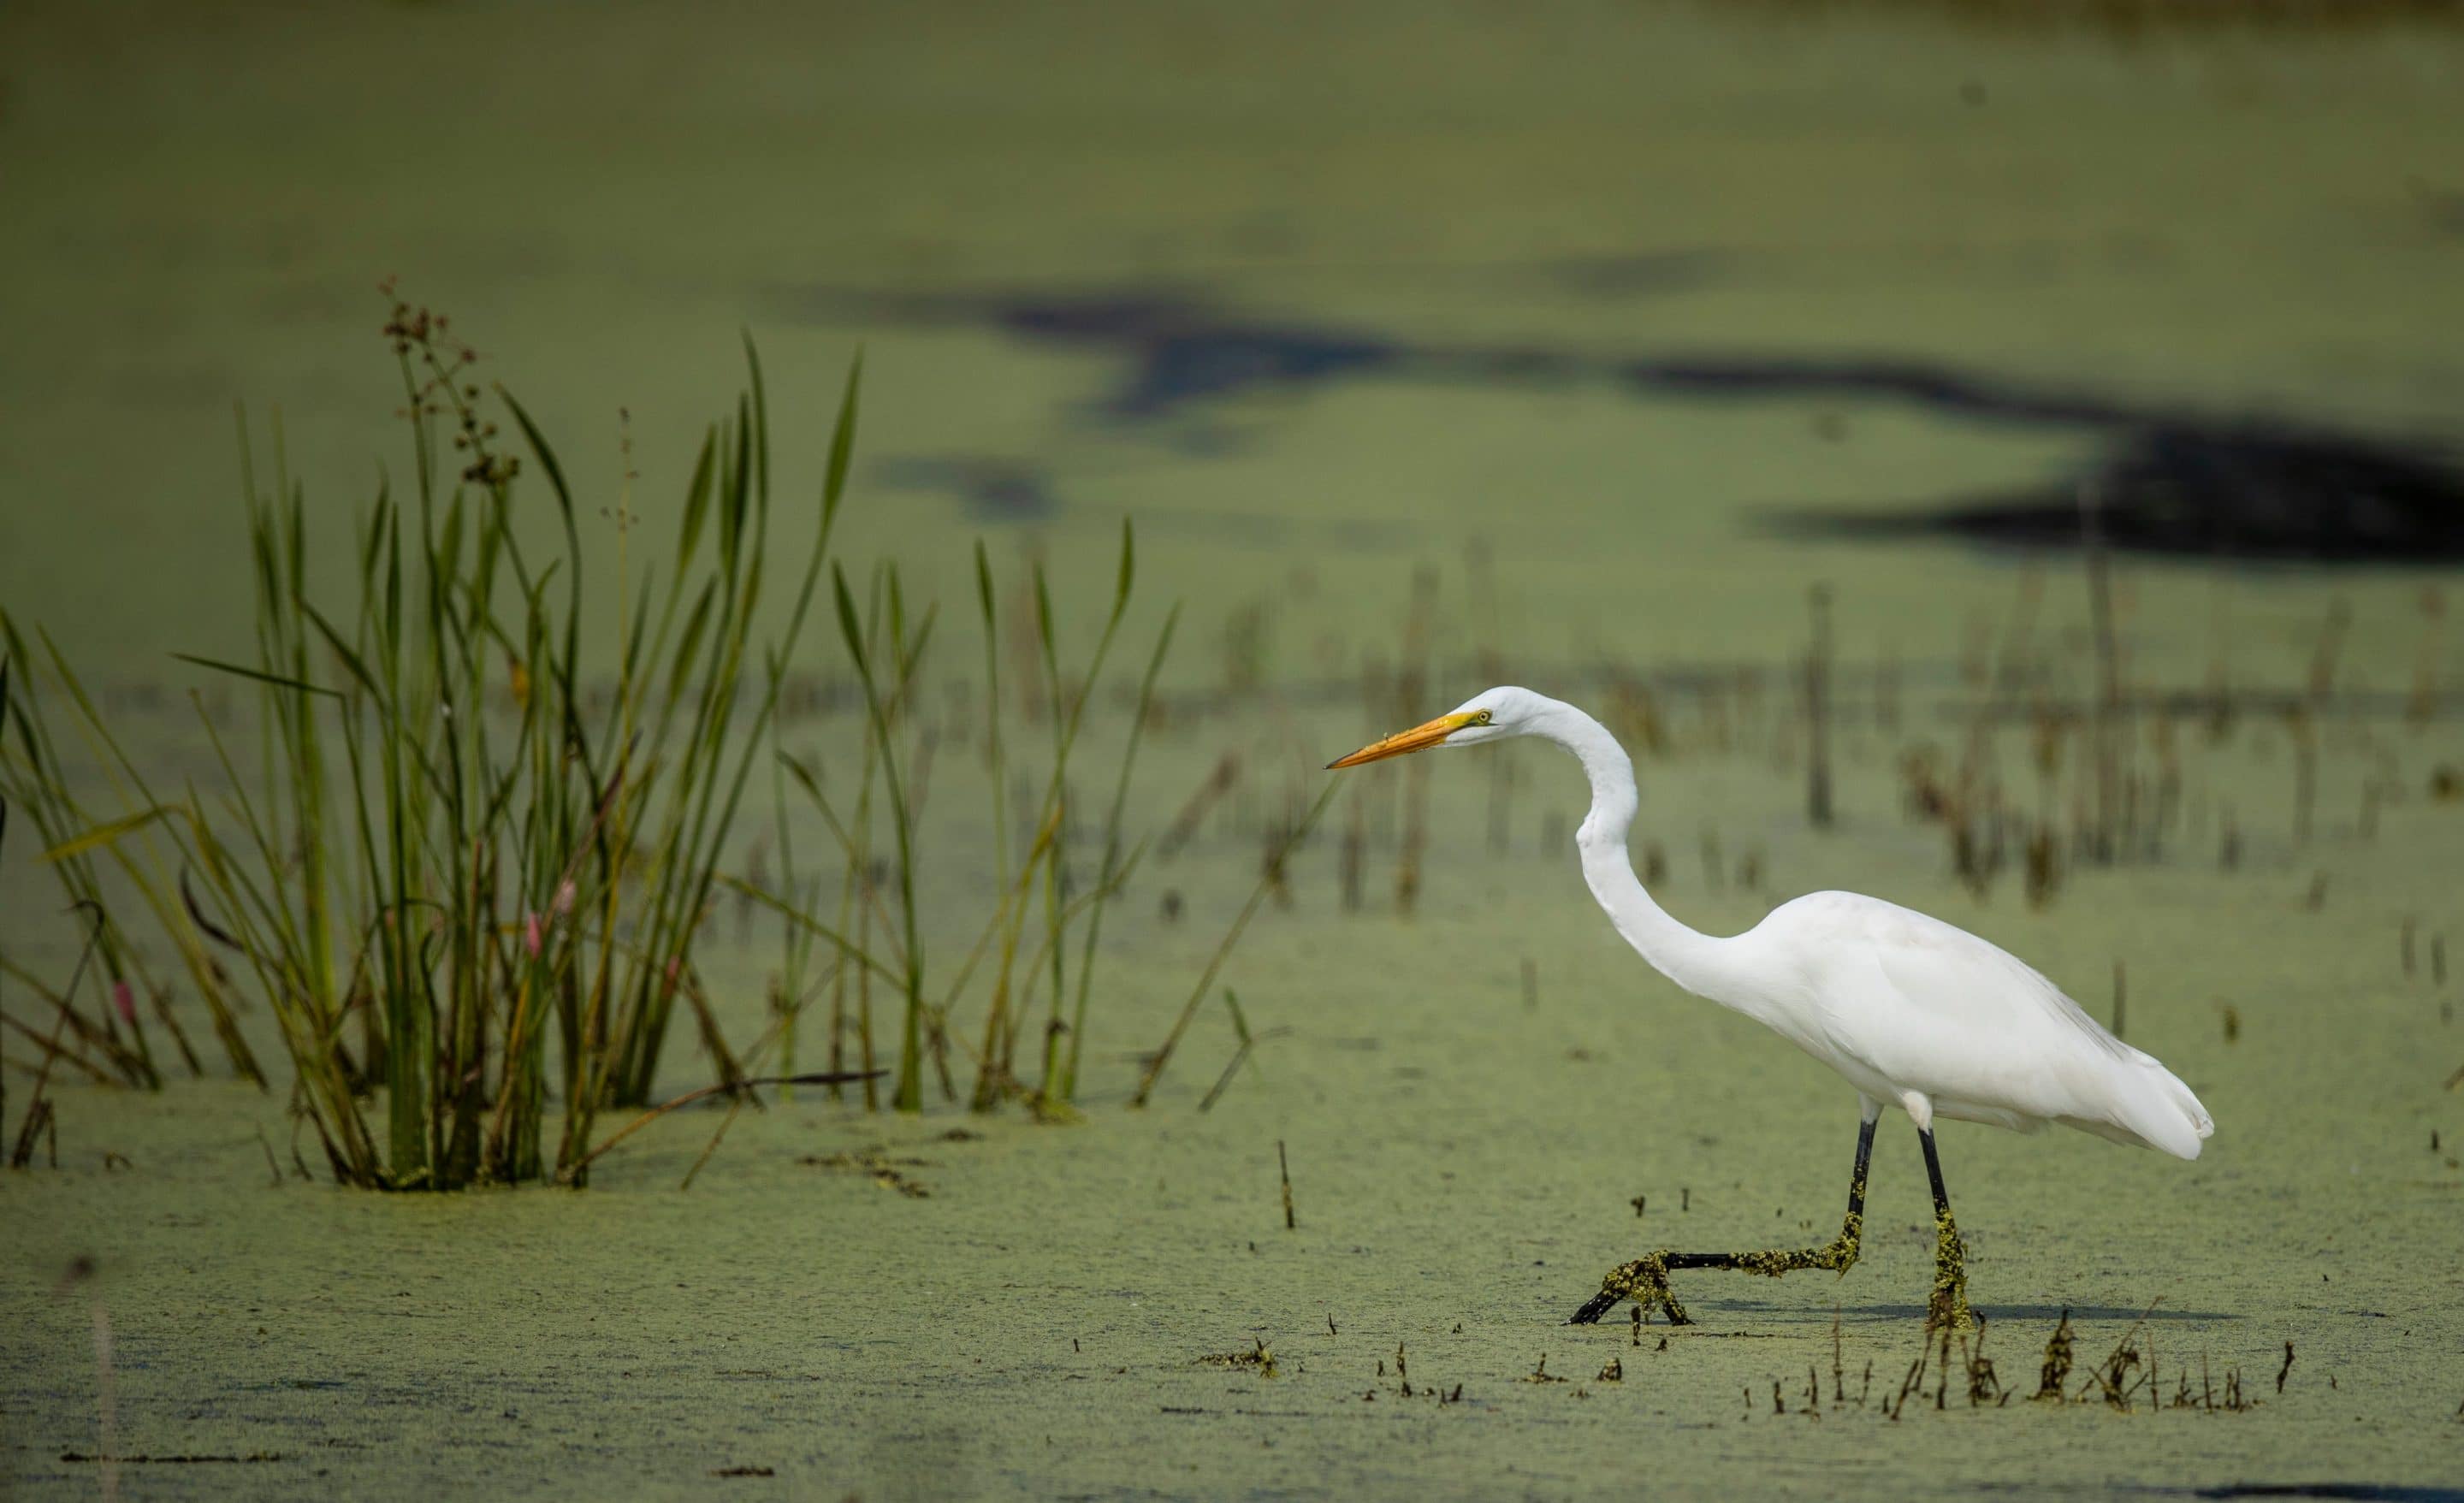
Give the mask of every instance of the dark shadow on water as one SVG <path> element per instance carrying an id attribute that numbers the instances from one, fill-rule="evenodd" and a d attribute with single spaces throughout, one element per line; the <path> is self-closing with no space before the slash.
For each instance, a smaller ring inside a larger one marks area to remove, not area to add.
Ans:
<path id="1" fill-rule="evenodd" d="M 2355 1498 L 2365 1503 L 2464 1503 L 2464 1489 L 2414 1489 L 2402 1483 L 2222 1483 L 2210 1489 L 2143 1489 L 2150 1493 L 2167 1493 L 2175 1498 Z"/>
<path id="2" fill-rule="evenodd" d="M 1881 540 L 1937 534 L 2030 549 L 2076 545 L 2079 489 L 2092 485 L 2103 498 L 2107 534 L 2116 548 L 2155 554 L 2300 562 L 2416 563 L 2464 559 L 2464 473 L 2439 449 L 2280 416 L 2218 414 L 1903 358 L 1703 353 L 1621 359 L 1547 345 L 1419 343 L 1301 319 L 1225 311 L 1185 293 L 891 294 L 792 288 L 772 299 L 781 316 L 818 320 L 850 316 L 913 324 L 991 327 L 1028 342 L 1095 351 L 1119 360 L 1122 373 L 1090 413 L 1108 424 L 1150 425 L 1192 454 L 1224 451 L 1236 441 L 1199 417 L 1203 406 L 1246 394 L 1306 395 L 1341 383 L 1375 380 L 1482 386 L 1608 385 L 1647 399 L 1893 402 L 1955 422 L 2078 431 L 2101 441 L 2101 452 L 2083 469 L 2025 490 L 1880 512 L 1773 509 L 1765 524 L 1795 533 Z M 1041 479 L 1030 485 L 1000 468 L 940 478 L 990 517 L 1026 514 L 1051 499 Z M 1589 272 L 1650 285 L 1702 270 L 1603 262 Z"/>
<path id="3" fill-rule="evenodd" d="M 2449 1489 L 2445 1486 L 2419 1486 L 2415 1483 L 2211 1483 L 2204 1489 L 2163 1489 L 2144 1483 L 2084 1483 L 2080 1486 L 2064 1486 L 2031 1477 L 2031 1481 L 1978 1481 L 1978 1493 L 2024 1493 L 2032 1498 L 2090 1493 L 2103 1499 L 2115 1493 L 2128 1493 L 2136 1498 L 2347 1498 L 2358 1503 L 2464 1503 L 2464 1489 Z"/>
<path id="4" fill-rule="evenodd" d="M 2445 1486 L 2416 1486 L 2412 1483 L 2211 1483 L 2204 1489 L 2161 1489 L 2142 1483 L 2094 1483 L 2073 1489 L 2033 1478 L 2013 1484 L 1981 1480 L 1975 1485 L 1980 1493 L 2024 1493 L 2028 1495 L 2066 1495 L 2070 1493 L 2094 1493 L 2103 1499 L 2120 1492 L 2139 1498 L 2350 1498 L 2358 1503 L 2464 1503 L 2464 1489 L 2449 1489 Z"/>
<path id="5" fill-rule="evenodd" d="M 1769 520 L 1783 531 L 1873 539 L 1947 534 L 2002 546 L 2073 547 L 2080 538 L 2079 488 L 2092 484 L 2101 498 L 2106 534 L 2117 547 L 2151 554 L 2254 560 L 2410 563 L 2464 558 L 2464 477 L 2433 459 L 2374 443 L 2263 427 L 2151 425 L 2120 437 L 2086 472 L 2056 484 L 1897 512 L 1777 512 Z"/>
<path id="6" fill-rule="evenodd" d="M 983 453 L 900 453 L 871 467 L 875 478 L 893 490 L 930 490 L 957 499 L 975 522 L 1043 522 L 1062 508 L 1049 472 L 1024 461 Z"/>
<path id="7" fill-rule="evenodd" d="M 1699 249 L 1571 257 L 1544 263 L 1540 272 L 1548 284 L 1563 292 L 1585 298 L 1605 301 L 1693 292 L 1727 278 L 1733 257 L 1717 250 Z"/>
<path id="8" fill-rule="evenodd" d="M 1979 1302 L 1974 1306 L 1994 1335 L 2013 1337 L 2012 1326 L 2018 1322 L 2041 1323 L 2048 1330 L 2066 1316 L 2074 1322 L 2224 1322 L 2247 1318 L 2236 1313 L 2139 1307 L 2066 1306 L 2054 1304 L 2002 1305 Z M 1746 1297 L 1715 1298 L 1701 1290 L 1690 1291 L 1681 1286 L 1677 1292 L 1702 1324 L 1729 1318 L 1770 1316 L 1798 1325 L 1827 1325 L 1835 1312 L 1831 1306 L 1819 1309 Z M 1912 1329 L 1923 1321 L 1928 1310 L 1923 1301 L 1902 1303 L 1838 1303 L 1835 1309 L 1843 1322 L 1908 1322 Z"/>
<path id="9" fill-rule="evenodd" d="M 1060 505 L 1048 473 L 1023 462 L 972 454 L 893 456 L 873 467 L 878 479 L 890 489 L 947 493 L 960 500 L 971 519 L 983 522 L 1043 521 L 1057 512 Z"/>

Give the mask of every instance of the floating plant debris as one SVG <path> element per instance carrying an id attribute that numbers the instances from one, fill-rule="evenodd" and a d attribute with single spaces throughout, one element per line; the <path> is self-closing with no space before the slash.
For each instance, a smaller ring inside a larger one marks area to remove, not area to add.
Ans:
<path id="1" fill-rule="evenodd" d="M 896 1190 L 899 1194 L 912 1198 L 929 1198 L 931 1191 L 927 1187 L 905 1172 L 909 1168 L 930 1166 L 927 1161 L 912 1158 L 892 1159 L 876 1150 L 842 1151 L 826 1155 L 806 1155 L 797 1160 L 799 1164 L 833 1172 L 865 1175 L 882 1187 Z"/>
<path id="2" fill-rule="evenodd" d="M 1266 1378 L 1278 1377 L 1279 1369 L 1275 1356 L 1262 1340 L 1253 1338 L 1253 1348 L 1226 1353 L 1206 1355 L 1196 1360 L 1199 1365 L 1236 1369 L 1250 1369 Z"/>

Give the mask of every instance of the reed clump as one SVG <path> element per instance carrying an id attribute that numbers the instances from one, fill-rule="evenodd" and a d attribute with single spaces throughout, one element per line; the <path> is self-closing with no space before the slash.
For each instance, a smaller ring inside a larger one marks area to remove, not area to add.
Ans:
<path id="1" fill-rule="evenodd" d="M 1001 595 L 988 555 L 979 544 L 975 559 L 986 684 L 982 739 L 999 886 L 995 906 L 952 967 L 947 986 L 931 987 L 915 879 L 931 736 L 915 708 L 916 687 L 933 636 L 935 610 L 910 613 L 894 564 L 876 570 L 861 609 L 844 574 L 834 574 L 831 592 L 842 636 L 860 685 L 866 734 L 853 792 L 833 798 L 817 771 L 780 752 L 781 760 L 837 839 L 845 864 L 835 926 L 744 882 L 738 888 L 780 912 L 788 925 L 827 942 L 841 959 L 830 1023 L 831 1060 L 872 1070 L 877 1055 L 869 984 L 880 980 L 899 1003 L 893 1107 L 920 1111 L 929 1058 L 945 1100 L 959 1096 L 948 1056 L 959 1045 L 950 1018 L 979 974 L 987 991 L 969 1104 L 980 1112 L 1019 1100 L 1047 1118 L 1074 1111 L 1104 914 L 1145 853 L 1126 837 L 1127 796 L 1179 612 L 1167 613 L 1141 673 L 1111 795 L 1092 845 L 1092 882 L 1075 887 L 1070 769 L 1090 700 L 1134 594 L 1135 534 L 1125 521 L 1110 610 L 1085 667 L 1065 671 L 1047 577 L 1040 562 L 1030 568 L 1023 599 L 1032 607 L 1032 652 L 1009 655 L 1033 666 L 1019 699 L 1052 733 L 1050 773 L 1023 811 L 1011 807 L 1012 743 L 1004 733 Z M 891 863 L 886 882 L 876 880 L 875 825 L 886 818 Z M 1010 848 L 1011 821 L 1023 812 L 1034 834 L 1021 854 Z M 1030 1034 L 1039 986 L 1043 991 L 1043 1027 Z M 1035 1066 L 1022 1064 L 1022 1044 L 1034 1043 Z"/>
<path id="2" fill-rule="evenodd" d="M 1178 612 L 1155 635 L 1098 824 L 1074 804 L 1071 753 L 1130 601 L 1135 554 L 1126 521 L 1111 610 L 1087 664 L 1067 671 L 1043 566 L 1011 598 L 1019 717 L 1050 727 L 1049 777 L 1017 795 L 1033 838 L 1013 854 L 999 591 L 980 544 L 975 555 L 986 651 L 983 734 L 1001 895 L 964 958 L 929 958 L 918 887 L 922 817 L 941 731 L 918 702 L 937 609 L 914 609 L 889 561 L 853 585 L 830 547 L 850 471 L 861 362 L 847 375 L 805 556 L 779 580 L 771 490 L 771 420 L 757 349 L 744 344 L 748 384 L 702 438 L 673 535 L 641 548 L 630 474 L 594 526 L 546 435 L 437 314 L 392 299 L 384 331 L 402 379 L 410 481 L 381 487 L 357 516 L 350 585 L 327 595 L 311 581 L 311 510 L 274 433 L 274 469 L 261 479 L 241 425 L 241 508 L 252 561 L 253 648 L 232 662 L 184 655 L 212 691 L 191 695 L 223 780 L 210 792 L 150 785 L 51 638 L 0 613 L 0 826 L 20 815 L 87 930 L 81 958 L 64 989 L 0 956 L 51 1016 L 4 1021 L 41 1049 L 37 1103 L 55 1066 L 102 1084 L 160 1085 L 165 1039 L 193 1076 L 203 1064 L 170 1000 L 179 982 L 199 997 L 236 1076 L 265 1083 L 233 1013 L 241 998 L 264 998 L 294 1068 L 294 1116 L 319 1141 L 340 1184 L 407 1190 L 548 1179 L 582 1187 L 598 1153 L 685 1100 L 811 1083 L 918 1110 L 930 1080 L 954 1100 L 954 1010 L 973 980 L 988 992 L 973 1098 L 979 1110 L 1015 1099 L 1064 1115 L 1076 1095 L 1105 911 L 1144 853 L 1128 836 L 1129 786 Z M 723 889 L 786 919 L 765 1033 L 740 1053 L 720 1030 L 693 953 Z M 816 709 L 834 690 L 790 666 L 826 593 L 864 723 L 848 790 L 781 745 L 781 707 Z M 653 1107 L 660 1060 L 677 1029 L 693 1034 L 718 1083 Z M 757 841 L 754 880 L 724 870 L 756 773 L 765 773 L 774 826 Z M 833 913 L 825 864 L 792 841 L 791 788 L 821 813 L 843 857 Z M 829 1001 L 828 1070 L 798 1075 L 800 1017 Z M 613 598 L 587 592 L 585 535 L 617 557 Z M 130 936 L 140 921 L 172 940 L 173 974 Z M 252 740 L 231 735 L 231 695 L 254 714 Z M 595 1133 L 610 1109 L 644 1109 L 617 1133 Z M 68 766 L 63 721 L 95 766 Z M 874 992 L 893 1009 L 877 1035 Z"/>
<path id="3" fill-rule="evenodd" d="M 597 1113 L 647 1101 L 673 1021 L 689 1013 L 731 1075 L 692 956 L 760 741 L 827 556 L 853 437 L 859 378 L 848 376 L 811 544 L 781 634 L 757 643 L 773 519 L 769 420 L 758 356 L 746 342 L 747 389 L 704 435 L 666 568 L 633 568 L 629 478 L 605 519 L 620 579 L 612 639 L 588 629 L 583 514 L 550 442 L 513 395 L 472 379 L 478 357 L 439 315 L 395 300 L 385 331 L 401 377 L 411 466 L 405 492 L 384 484 L 357 520 L 355 587 L 337 601 L 313 599 L 305 491 L 277 464 L 267 491 L 243 454 L 243 510 L 253 567 L 254 651 L 242 661 L 186 660 L 253 693 L 259 732 L 253 766 L 243 766 L 213 715 L 201 717 L 225 778 L 218 796 L 156 797 L 80 692 L 81 727 L 125 777 L 127 811 L 55 839 L 45 856 L 63 874 L 95 853 L 114 856 L 145 891 L 146 860 L 165 870 L 153 909 L 201 979 L 238 969 L 269 1006 L 295 1071 L 294 1105 L 343 1184 L 407 1190 L 585 1175 Z M 545 490 L 561 545 L 536 553 L 517 518 L 538 505 L 527 473 Z M 565 1105 L 553 1157 L 545 1142 L 551 1084 Z M 55 679 L 76 682 L 55 651 Z M 55 798 L 55 816 L 86 812 Z"/>
<path id="4" fill-rule="evenodd" d="M 275 443 L 272 473 L 260 477 L 242 424 L 242 514 L 252 557 L 253 649 L 230 661 L 182 655 L 216 691 L 191 695 L 222 777 L 212 790 L 157 788 L 122 747 L 57 644 L 0 615 L 0 826 L 21 815 L 86 929 L 83 959 L 59 991 L 10 960 L 0 966 L 49 1005 L 48 1030 L 6 1017 L 42 1049 L 41 1080 L 57 1066 L 113 1084 L 158 1084 L 165 1037 L 193 1074 L 203 1067 L 169 1001 L 174 986 L 121 922 L 143 916 L 162 932 L 237 1075 L 265 1081 L 232 1013 L 243 997 L 263 999 L 293 1066 L 292 1109 L 342 1184 L 394 1190 L 546 1180 L 580 1186 L 601 1152 L 678 1104 L 777 1085 L 890 1086 L 890 1105 L 919 1109 L 930 1076 L 953 1098 L 951 1013 L 973 977 L 991 978 L 974 1100 L 1066 1111 L 1076 1093 L 1105 905 L 1144 850 L 1125 833 L 1129 784 L 1175 621 L 1156 636 L 1100 825 L 1074 818 L 1070 753 L 1133 591 L 1134 551 L 1125 523 L 1111 613 L 1084 668 L 1067 673 L 1043 569 L 1028 577 L 1034 676 L 1016 708 L 1052 730 L 1050 774 L 1026 809 L 1038 833 L 1015 863 L 1003 843 L 1000 903 L 962 961 L 929 965 L 917 887 L 921 821 L 938 733 L 916 705 L 937 612 L 912 606 L 888 561 L 859 590 L 831 554 L 857 430 L 861 360 L 845 381 L 804 554 L 781 566 L 763 368 L 748 338 L 743 390 L 703 435 L 671 536 L 641 546 L 630 472 L 594 523 L 550 441 L 513 394 L 475 379 L 479 359 L 442 316 L 393 298 L 384 332 L 399 373 L 410 465 L 358 512 L 347 587 L 329 592 L 311 577 L 310 506 Z M 781 709 L 815 606 L 834 617 L 864 714 L 858 774 L 843 793 L 780 744 Z M 694 953 L 724 889 L 785 916 L 785 946 L 763 1036 L 740 1053 L 719 1029 Z M 996 589 L 977 550 L 988 674 L 984 740 L 997 830 L 1010 818 Z M 835 914 L 825 907 L 825 871 L 791 841 L 790 784 L 825 817 L 844 859 Z M 727 871 L 756 773 L 766 774 L 772 819 L 759 883 Z M 717 1083 L 654 1107 L 661 1059 L 683 1029 L 712 1060 Z M 797 1075 L 798 1019 L 825 995 L 832 1000 L 828 1070 Z M 70 724 L 93 765 L 70 768 L 55 723 Z M 253 713 L 253 740 L 233 735 L 225 693 Z M 585 588 L 613 550 L 613 600 Z M 876 988 L 895 1011 L 878 1038 L 869 1004 Z M 602 1114 L 641 1110 L 603 1137 Z M 1082 839 L 1091 881 L 1070 865 Z M 752 1078 L 774 1052 L 785 1070 Z M 1032 1037 L 1041 1074 L 1020 1063 Z"/>

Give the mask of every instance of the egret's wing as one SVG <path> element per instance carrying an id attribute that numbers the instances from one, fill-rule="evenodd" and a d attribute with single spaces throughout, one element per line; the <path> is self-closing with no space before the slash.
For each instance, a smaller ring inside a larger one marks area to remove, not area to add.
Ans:
<path id="1" fill-rule="evenodd" d="M 1942 1023 L 2020 1033 L 2035 1038 L 2081 1043 L 2117 1061 L 2145 1057 L 2114 1036 L 2042 973 L 1991 942 L 1932 917 L 1877 900 L 1866 900 L 1876 911 L 1870 919 L 1874 957 L 1881 972 L 1909 1006 Z"/>
<path id="2" fill-rule="evenodd" d="M 2042 974 L 1996 946 L 1951 925 L 1880 900 L 1837 893 L 1814 918 L 1839 970 L 1832 983 L 1852 1013 L 1832 1020 L 1858 1055 L 1886 1078 L 1937 1098 L 2084 1125 L 2098 1122 L 2123 1127 L 2135 1138 L 2190 1157 L 2212 1125 L 2193 1095 L 2156 1059 L 2116 1038 Z"/>

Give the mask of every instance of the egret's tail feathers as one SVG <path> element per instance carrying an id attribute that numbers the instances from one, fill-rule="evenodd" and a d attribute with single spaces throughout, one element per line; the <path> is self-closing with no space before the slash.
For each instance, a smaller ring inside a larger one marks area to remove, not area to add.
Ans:
<path id="1" fill-rule="evenodd" d="M 2132 1077 L 2112 1101 L 2113 1112 L 2090 1130 L 2160 1150 L 2185 1160 L 2198 1159 L 2202 1143 L 2213 1133 L 2213 1121 L 2192 1091 L 2153 1057 L 2140 1053 Z M 2118 1131 L 2104 1131 L 2105 1124 Z"/>
<path id="2" fill-rule="evenodd" d="M 2214 1129 L 2212 1119 L 2195 1095 L 2186 1084 L 2168 1072 L 2165 1072 L 2163 1078 L 2174 1103 L 2187 1119 L 2196 1137 L 2183 1157 L 2195 1159 L 2199 1151 L 2198 1144 L 2212 1136 Z"/>

